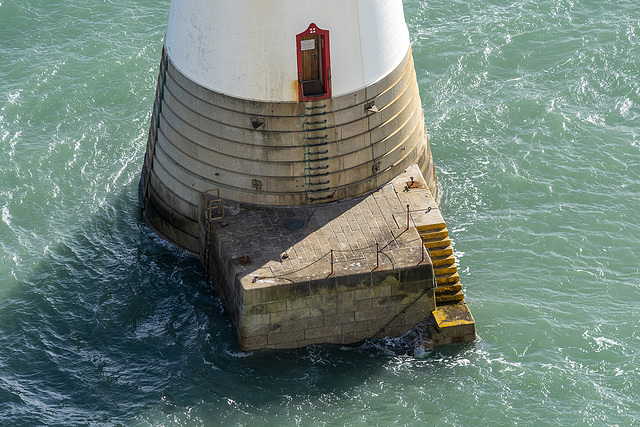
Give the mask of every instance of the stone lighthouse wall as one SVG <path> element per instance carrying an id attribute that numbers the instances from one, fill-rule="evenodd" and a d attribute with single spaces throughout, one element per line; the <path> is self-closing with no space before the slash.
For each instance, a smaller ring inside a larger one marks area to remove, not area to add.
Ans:
<path id="1" fill-rule="evenodd" d="M 161 236 L 180 247 L 195 253 L 201 252 L 200 228 L 205 190 L 218 189 L 221 198 L 251 205 L 289 206 L 337 201 L 367 193 L 382 186 L 413 164 L 419 166 L 430 189 L 435 195 L 436 181 L 431 154 L 425 128 L 412 57 L 410 48 L 401 63 L 386 77 L 360 90 L 333 98 L 312 102 L 265 102 L 239 99 L 204 88 L 183 75 L 173 64 L 169 55 L 163 52 L 157 91 L 140 187 L 140 196 L 147 222 Z"/>

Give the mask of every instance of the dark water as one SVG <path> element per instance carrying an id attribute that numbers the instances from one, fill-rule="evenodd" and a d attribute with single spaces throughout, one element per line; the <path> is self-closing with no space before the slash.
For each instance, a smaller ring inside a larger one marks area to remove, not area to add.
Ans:
<path id="1" fill-rule="evenodd" d="M 477 343 L 439 348 L 412 357 L 394 341 L 372 341 L 355 348 L 318 346 L 292 351 L 240 352 L 218 299 L 205 287 L 198 262 L 154 237 L 141 220 L 137 206 L 137 180 L 143 158 L 169 1 L 115 1 L 0 0 L 0 333 L 0 425 L 383 425 L 394 424 L 463 425 L 640 425 L 640 324 L 640 200 L 640 6 L 633 1 L 451 2 L 404 1 L 424 108 L 441 186 L 441 207 L 452 235 L 467 300 L 478 324 Z"/>

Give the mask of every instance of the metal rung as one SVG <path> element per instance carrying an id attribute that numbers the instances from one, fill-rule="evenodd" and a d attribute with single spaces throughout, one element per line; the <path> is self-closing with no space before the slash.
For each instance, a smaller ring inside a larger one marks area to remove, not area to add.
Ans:
<path id="1" fill-rule="evenodd" d="M 307 184 L 312 185 L 320 185 L 329 184 L 330 181 L 328 179 L 327 181 L 318 182 L 316 183 L 310 182 Z"/>
<path id="2" fill-rule="evenodd" d="M 323 135 L 325 136 L 309 137 L 304 137 L 305 140 L 315 140 L 324 139 L 328 137 L 328 135 Z"/>
<path id="3" fill-rule="evenodd" d="M 308 175 L 309 178 L 320 177 L 324 176 L 328 176 L 329 174 L 329 172 L 325 172 L 325 173 L 312 174 Z"/>
<path id="4" fill-rule="evenodd" d="M 328 145 L 329 142 L 327 141 L 323 141 L 325 142 L 313 144 L 308 144 L 304 146 L 310 148 L 312 147 L 316 147 Z"/>
<path id="5" fill-rule="evenodd" d="M 309 170 L 321 170 L 328 169 L 329 167 L 329 165 L 324 165 L 326 166 L 312 167 L 307 167 L 304 169 Z"/>
<path id="6" fill-rule="evenodd" d="M 313 159 L 308 159 L 305 161 L 310 162 L 315 162 L 326 161 L 330 158 L 326 157 L 323 157 L 325 158 Z"/>
<path id="7" fill-rule="evenodd" d="M 308 192 L 324 192 L 330 190 L 330 187 L 325 187 L 327 188 L 317 189 L 309 189 Z"/>
<path id="8" fill-rule="evenodd" d="M 325 108 L 326 106 L 326 104 L 323 105 L 319 106 L 304 107 L 306 108 L 304 109 L 310 110 L 322 108 Z"/>
<path id="9" fill-rule="evenodd" d="M 328 113 L 326 112 L 323 112 L 319 113 L 309 114 L 305 114 L 301 117 L 313 117 L 325 115 Z"/>
<path id="10" fill-rule="evenodd" d="M 328 128 L 327 126 L 323 126 L 325 127 L 321 127 L 312 129 L 304 129 L 304 132 L 315 132 L 325 130 L 329 129 Z"/>
<path id="11" fill-rule="evenodd" d="M 306 122 L 303 124 L 308 125 L 314 125 L 323 124 L 327 122 L 326 118 L 325 120 L 321 121 L 313 122 Z"/>
<path id="12" fill-rule="evenodd" d="M 333 193 L 332 195 L 316 198 L 309 198 L 310 201 L 313 202 L 322 200 L 331 199 L 333 198 Z"/>
<path id="13" fill-rule="evenodd" d="M 310 152 L 304 153 L 310 156 L 313 156 L 327 154 L 328 152 L 328 150 L 323 150 L 325 151 L 312 152 L 314 153 Z"/>

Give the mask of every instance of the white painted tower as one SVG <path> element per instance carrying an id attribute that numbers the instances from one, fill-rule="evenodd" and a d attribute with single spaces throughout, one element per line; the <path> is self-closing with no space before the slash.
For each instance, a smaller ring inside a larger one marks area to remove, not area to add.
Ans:
<path id="1" fill-rule="evenodd" d="M 201 234 L 205 191 L 216 190 L 222 199 L 249 205 L 294 206 L 335 202 L 368 193 L 383 186 L 412 165 L 417 163 L 432 194 L 436 193 L 436 179 L 418 91 L 409 38 L 401 0 L 172 0 L 158 81 L 156 101 L 140 185 L 140 200 L 147 222 L 160 236 L 193 253 L 202 252 Z"/>

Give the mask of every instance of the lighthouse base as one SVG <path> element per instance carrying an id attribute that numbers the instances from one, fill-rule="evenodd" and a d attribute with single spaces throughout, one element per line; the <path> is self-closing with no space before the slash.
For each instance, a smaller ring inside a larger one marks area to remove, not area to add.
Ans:
<path id="1" fill-rule="evenodd" d="M 226 204 L 223 214 L 210 222 L 203 218 L 202 234 L 207 243 L 201 255 L 208 275 L 234 325 L 241 348 L 247 350 L 266 348 L 292 348 L 321 343 L 350 344 L 372 337 L 399 336 L 436 312 L 436 279 L 429 253 L 425 248 L 419 230 L 442 222 L 442 218 L 417 166 L 413 166 L 373 194 L 342 202 L 315 206 L 277 208 Z"/>

